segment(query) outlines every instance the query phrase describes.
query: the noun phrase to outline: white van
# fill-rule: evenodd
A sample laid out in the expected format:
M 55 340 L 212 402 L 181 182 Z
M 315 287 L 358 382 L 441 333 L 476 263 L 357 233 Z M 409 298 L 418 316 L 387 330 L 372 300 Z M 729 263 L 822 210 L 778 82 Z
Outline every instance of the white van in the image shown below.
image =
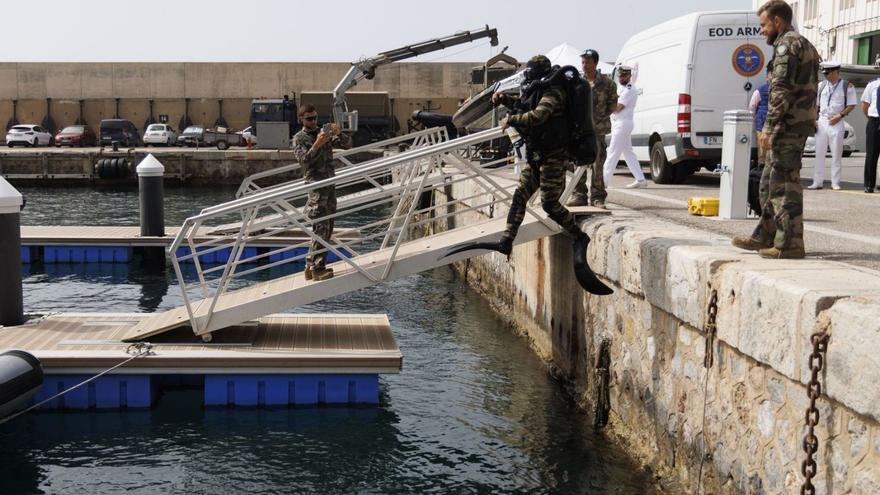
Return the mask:
M 634 85 L 640 90 L 634 116 L 633 145 L 640 161 L 650 162 L 654 181 L 663 184 L 680 182 L 702 167 L 712 170 L 720 162 L 723 119 L 723 112 L 734 109 L 747 109 L 751 93 L 766 81 L 766 65 L 772 55 L 772 49 L 760 34 L 758 17 L 753 10 L 694 13 L 668 21 L 636 34 L 627 41 L 618 56 L 617 63 L 637 67 L 637 79 Z

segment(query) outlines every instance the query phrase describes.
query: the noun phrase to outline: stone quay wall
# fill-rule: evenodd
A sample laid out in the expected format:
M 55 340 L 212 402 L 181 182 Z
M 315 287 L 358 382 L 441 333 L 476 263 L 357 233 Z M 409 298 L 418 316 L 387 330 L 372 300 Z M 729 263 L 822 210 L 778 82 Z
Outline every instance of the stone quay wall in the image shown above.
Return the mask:
M 645 217 L 630 210 L 615 210 L 613 215 L 586 220 L 582 225 L 592 238 L 588 258 L 596 273 L 616 291 L 612 296 L 598 297 L 585 293 L 573 277 L 571 243 L 563 234 L 516 246 L 510 260 L 494 252 L 457 265 L 469 281 L 521 332 L 584 409 L 594 411 L 598 389 L 597 356 L 602 340 L 609 341 L 611 421 L 605 431 L 622 441 L 635 456 L 674 486 L 673 492 L 697 493 L 701 469 L 704 493 L 799 493 L 809 374 L 810 335 L 821 329 L 831 334 L 821 379 L 818 469 L 814 481 L 818 494 L 880 494 L 880 272 L 828 261 L 765 260 L 730 246 L 727 238 Z M 704 365 L 708 300 L 713 289 L 718 295 L 717 336 L 711 344 L 715 364 L 707 370 Z M 445 191 L 455 197 L 469 197 L 474 193 L 473 184 L 463 183 Z M 484 220 L 491 212 L 471 213 L 468 222 Z

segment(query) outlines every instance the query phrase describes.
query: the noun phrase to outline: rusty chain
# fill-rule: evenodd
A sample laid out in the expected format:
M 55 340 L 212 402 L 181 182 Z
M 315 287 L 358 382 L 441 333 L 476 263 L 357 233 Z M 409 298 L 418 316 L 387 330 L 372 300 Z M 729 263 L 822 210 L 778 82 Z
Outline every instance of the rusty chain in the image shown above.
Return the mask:
M 712 289 L 707 309 L 706 323 L 704 328 L 705 336 L 704 368 L 706 368 L 703 387 L 703 403 L 701 424 L 702 440 L 702 453 L 700 462 L 697 493 L 703 493 L 702 477 L 704 464 L 707 460 L 711 460 L 712 455 L 707 450 L 707 443 L 705 427 L 708 392 L 709 369 L 714 365 L 714 343 L 716 335 L 716 324 L 718 308 L 718 295 L 716 289 Z
M 804 477 L 804 481 L 801 487 L 801 495 L 813 495 L 817 493 L 811 479 L 817 474 L 817 466 L 814 456 L 818 450 L 819 442 L 814 430 L 819 421 L 819 412 L 816 406 L 816 402 L 821 395 L 822 390 L 819 376 L 823 367 L 829 336 L 825 331 L 814 333 L 811 337 L 813 349 L 809 357 L 809 365 L 811 373 L 810 381 L 807 387 L 807 393 L 810 403 L 805 413 L 805 423 L 807 430 L 803 440 L 802 447 L 806 457 L 801 466 L 801 473 Z
M 594 423 L 594 428 L 601 428 L 608 425 L 611 406 L 610 401 L 610 341 L 606 338 L 601 341 L 596 358 L 595 366 L 596 380 L 597 378 Z
M 716 334 L 716 326 L 718 297 L 717 290 L 713 289 L 711 293 L 710 299 L 707 310 L 707 318 L 705 328 L 705 342 L 704 367 L 708 369 L 712 367 L 714 362 L 714 342 Z

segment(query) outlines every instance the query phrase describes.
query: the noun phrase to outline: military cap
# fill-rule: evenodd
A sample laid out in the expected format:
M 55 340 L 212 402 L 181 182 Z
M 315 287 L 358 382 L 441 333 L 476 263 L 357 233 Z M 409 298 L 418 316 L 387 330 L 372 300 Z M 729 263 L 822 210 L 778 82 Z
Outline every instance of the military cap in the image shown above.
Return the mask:
M 831 61 L 821 63 L 821 69 L 823 73 L 827 74 L 832 71 L 841 69 L 840 63 Z
M 580 56 L 584 58 L 588 58 L 593 60 L 596 62 L 600 61 L 599 60 L 599 56 L 598 52 L 592 49 L 588 49 L 583 52 L 582 52 Z
M 625 65 L 622 64 L 617 66 L 617 69 L 618 73 L 631 73 L 632 71 L 632 67 Z

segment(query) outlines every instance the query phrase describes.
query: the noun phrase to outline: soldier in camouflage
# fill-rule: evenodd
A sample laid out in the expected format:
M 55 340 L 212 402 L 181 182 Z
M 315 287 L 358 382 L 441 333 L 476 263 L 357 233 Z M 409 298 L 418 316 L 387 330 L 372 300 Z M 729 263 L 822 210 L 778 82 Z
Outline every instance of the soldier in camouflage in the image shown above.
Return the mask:
M 589 204 L 596 207 L 604 208 L 607 194 L 603 178 L 603 167 L 606 157 L 606 146 L 605 136 L 611 132 L 611 126 L 610 115 L 616 110 L 618 102 L 617 88 L 615 84 L 609 77 L 598 72 L 597 67 L 599 56 L 595 50 L 589 49 L 581 54 L 582 69 L 585 78 L 591 86 L 592 114 L 597 143 L 597 153 L 596 158 L 590 169 L 591 184 L 588 192 L 586 185 L 587 173 L 582 175 L 567 206 L 585 206 Z
M 762 32 L 774 49 L 769 75 L 769 105 L 763 132 L 759 138 L 764 149 L 768 150 L 760 185 L 761 202 L 763 211 L 758 224 L 751 236 L 734 238 L 733 245 L 743 249 L 758 251 L 761 257 L 799 259 L 805 256 L 803 236 L 803 190 L 800 181 L 801 157 L 807 137 L 814 134 L 817 115 L 816 103 L 818 86 L 819 55 L 813 45 L 805 38 L 794 31 L 791 25 L 792 8 L 784 0 L 770 0 L 758 10 Z
M 508 213 L 506 229 L 501 241 L 501 252 L 510 253 L 513 241 L 524 218 L 527 202 L 540 188 L 543 211 L 577 240 L 584 236 L 571 214 L 559 201 L 566 179 L 565 173 L 568 159 L 565 138 L 568 123 L 565 114 L 566 93 L 563 87 L 553 86 L 531 91 L 525 88 L 550 73 L 551 63 L 544 55 L 537 55 L 528 62 L 527 77 L 522 99 L 518 101 L 499 93 L 493 94 L 493 102 L 522 112 L 512 114 L 501 122 L 502 129 L 512 126 L 525 138 L 527 150 L 527 164 L 523 169 Z
M 337 124 L 330 124 L 330 134 L 318 128 L 316 108 L 312 105 L 304 105 L 300 110 L 299 115 L 303 128 L 293 137 L 293 153 L 302 168 L 306 183 L 317 182 L 335 176 L 333 157 L 333 147 L 347 149 L 351 147 L 351 139 L 346 135 L 341 133 Z M 329 244 L 334 228 L 334 219 L 318 220 L 336 212 L 336 204 L 335 186 L 331 185 L 309 191 L 306 208 L 308 217 L 313 220 L 313 232 Z M 310 253 L 306 262 L 305 276 L 307 280 L 325 280 L 333 277 L 333 270 L 326 267 L 327 249 L 317 240 L 313 240 L 310 247 Z

